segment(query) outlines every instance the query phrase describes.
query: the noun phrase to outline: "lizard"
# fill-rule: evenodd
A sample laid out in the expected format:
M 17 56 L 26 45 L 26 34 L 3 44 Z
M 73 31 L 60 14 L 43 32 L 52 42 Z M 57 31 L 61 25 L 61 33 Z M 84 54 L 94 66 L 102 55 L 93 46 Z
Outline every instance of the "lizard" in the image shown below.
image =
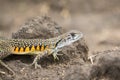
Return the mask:
M 47 39 L 0 39 L 0 64 L 2 65 L 14 74 L 15 74 L 13 70 L 6 65 L 8 64 L 6 64 L 1 60 L 8 56 L 12 54 L 19 55 L 35 55 L 35 57 L 31 65 L 34 65 L 35 69 L 39 67 L 42 67 L 38 64 L 38 60 L 45 55 L 53 55 L 54 60 L 55 59 L 60 59 L 57 56 L 59 51 L 61 51 L 64 46 L 67 46 L 74 42 L 78 41 L 79 39 L 83 38 L 83 33 L 75 30 L 74 30 L 67 32 L 59 36 Z

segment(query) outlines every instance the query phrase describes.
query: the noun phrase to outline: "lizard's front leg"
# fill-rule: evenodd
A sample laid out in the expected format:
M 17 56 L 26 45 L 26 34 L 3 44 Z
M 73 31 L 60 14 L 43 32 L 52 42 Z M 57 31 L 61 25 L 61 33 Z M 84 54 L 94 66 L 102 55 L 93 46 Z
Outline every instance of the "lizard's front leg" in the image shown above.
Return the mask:
M 55 59 L 59 60 L 58 56 L 56 55 L 64 55 L 62 54 L 58 54 L 59 51 L 61 51 L 61 49 L 55 49 L 52 54 L 54 59 L 55 61 Z
M 58 55 L 57 57 L 58 53 L 59 52 L 53 52 L 52 54 L 55 61 L 55 59 L 59 60 Z

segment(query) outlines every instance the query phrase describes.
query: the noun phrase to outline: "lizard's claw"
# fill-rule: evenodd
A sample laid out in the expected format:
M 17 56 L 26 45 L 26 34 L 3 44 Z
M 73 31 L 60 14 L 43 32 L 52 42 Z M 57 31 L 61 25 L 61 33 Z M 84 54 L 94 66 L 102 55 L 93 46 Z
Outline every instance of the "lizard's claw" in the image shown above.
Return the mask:
M 52 54 L 54 58 L 55 61 L 55 59 L 59 60 L 59 57 L 57 55 L 63 56 L 62 55 L 64 54 L 59 54 L 56 52 Z
M 53 55 L 54 60 L 57 60 L 55 59 L 59 60 L 58 56 L 57 55 L 59 54 L 56 53 L 51 54 Z
M 40 66 L 37 62 L 34 62 L 30 65 L 35 67 L 36 68 L 34 69 L 41 68 L 41 64 Z

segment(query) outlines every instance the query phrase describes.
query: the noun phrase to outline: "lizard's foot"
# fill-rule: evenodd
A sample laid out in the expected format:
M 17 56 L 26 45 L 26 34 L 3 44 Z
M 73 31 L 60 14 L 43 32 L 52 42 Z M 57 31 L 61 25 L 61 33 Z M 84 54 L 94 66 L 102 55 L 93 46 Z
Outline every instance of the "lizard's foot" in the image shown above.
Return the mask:
M 55 52 L 52 54 L 55 61 L 56 59 L 59 60 L 58 55 L 62 56 L 64 54 L 59 54 L 56 52 Z
M 9 67 L 8 68 L 8 64 L 7 66 L 3 61 L 0 60 L 0 64 L 10 71 L 12 74 L 12 76 L 15 76 L 15 72 Z M 5 72 L 0 71 L 1 74 L 5 74 Z
M 40 66 L 37 62 L 34 62 L 30 65 L 35 67 L 36 68 L 34 69 L 41 68 L 41 64 Z
M 3 75 L 7 74 L 3 71 L 0 71 L 0 74 L 5 74 Z
M 56 53 L 51 54 L 53 55 L 54 60 L 57 60 L 55 59 L 59 60 L 58 56 L 57 55 L 59 54 Z

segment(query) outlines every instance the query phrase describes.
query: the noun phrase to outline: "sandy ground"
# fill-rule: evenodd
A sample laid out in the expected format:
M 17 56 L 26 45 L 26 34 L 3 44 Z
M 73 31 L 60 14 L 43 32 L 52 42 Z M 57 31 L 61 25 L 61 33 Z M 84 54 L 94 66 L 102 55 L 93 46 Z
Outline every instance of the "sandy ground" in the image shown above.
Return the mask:
M 54 61 L 52 57 L 52 56 L 45 57 L 41 59 L 40 64 L 42 64 L 42 69 L 37 69 L 35 70 L 34 68 L 27 66 L 32 62 L 33 58 L 30 56 L 20 56 L 12 55 L 6 58 L 5 58 L 4 62 L 9 66 L 15 71 L 16 75 L 15 77 L 11 77 L 10 73 L 6 73 L 9 75 L 0 75 L 0 79 L 5 80 L 91 80 L 120 80 L 119 76 L 120 72 L 120 66 L 119 62 L 120 54 L 119 48 L 120 44 L 120 35 L 119 37 L 120 31 L 119 23 L 120 19 L 120 9 L 119 0 L 101 0 L 101 2 L 100 2 L 93 0 L 86 0 L 62 1 L 64 0 L 58 1 L 52 0 L 51 2 L 46 0 L 47 1 L 40 0 L 39 2 L 38 0 L 32 1 L 19 1 L 14 0 L 14 2 L 6 1 L 8 0 L 4 1 L 0 0 L 0 11 L 1 9 L 0 16 L 0 36 L 2 36 L 8 38 L 44 38 L 50 38 L 56 36 L 73 29 L 83 32 L 84 36 L 84 38 L 67 48 L 62 52 L 59 53 L 65 54 L 63 56 L 59 56 L 61 60 L 57 61 Z M 47 15 L 51 17 L 51 19 L 47 18 L 45 20 L 41 19 L 39 20 L 44 23 L 42 24 L 30 19 L 37 19 L 32 17 L 40 16 L 43 15 Z M 97 56 L 93 57 L 94 65 L 89 62 L 85 62 L 86 58 L 87 57 L 94 54 L 98 54 Z M 4 71 L 8 71 L 2 67 L 2 65 L 0 70 Z M 29 29 L 33 30 L 33 32 L 32 33 Z M 45 33 L 43 35 L 43 32 L 47 32 Z M 110 55 L 112 54 L 117 54 L 115 55 Z M 29 28 L 30 29 L 26 28 L 28 26 Z M 11 34 L 14 33 L 16 34 Z

